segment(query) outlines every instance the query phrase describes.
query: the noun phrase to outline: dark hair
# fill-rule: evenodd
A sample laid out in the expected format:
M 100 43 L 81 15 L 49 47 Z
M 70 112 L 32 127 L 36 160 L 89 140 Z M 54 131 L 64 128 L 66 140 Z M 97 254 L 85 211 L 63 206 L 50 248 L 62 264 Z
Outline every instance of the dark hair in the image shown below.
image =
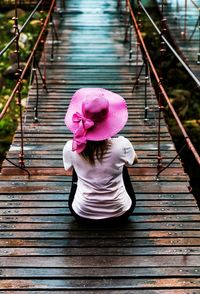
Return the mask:
M 84 150 L 80 153 L 83 157 L 85 159 L 91 164 L 94 165 L 95 163 L 95 159 L 96 159 L 101 162 L 102 159 L 110 144 L 108 140 L 105 140 L 101 141 L 87 141 L 87 144 Z

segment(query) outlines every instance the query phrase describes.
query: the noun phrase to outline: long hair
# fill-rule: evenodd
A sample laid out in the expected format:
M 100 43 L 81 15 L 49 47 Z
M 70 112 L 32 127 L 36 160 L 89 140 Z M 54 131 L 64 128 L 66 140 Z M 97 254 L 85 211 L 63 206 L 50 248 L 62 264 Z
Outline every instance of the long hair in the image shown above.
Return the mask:
M 82 157 L 86 160 L 92 165 L 96 164 L 95 163 L 95 159 L 96 159 L 101 162 L 103 157 L 103 156 L 107 150 L 110 144 L 108 140 L 105 140 L 101 141 L 87 141 L 87 144 L 84 150 L 80 153 Z

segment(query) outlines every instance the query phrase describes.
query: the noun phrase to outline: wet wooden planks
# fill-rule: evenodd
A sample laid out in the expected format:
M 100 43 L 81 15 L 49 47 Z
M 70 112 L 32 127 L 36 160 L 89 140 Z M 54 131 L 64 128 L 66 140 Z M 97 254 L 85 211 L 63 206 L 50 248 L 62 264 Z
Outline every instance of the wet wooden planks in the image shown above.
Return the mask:
M 134 82 L 142 64 L 142 58 L 137 59 L 134 52 L 132 64 L 128 62 L 128 46 L 123 43 L 124 33 L 123 26 L 116 11 L 116 1 L 101 0 L 97 2 L 92 0 L 82 1 L 66 1 L 66 10 L 59 32 L 60 43 L 55 51 L 55 61 L 47 63 L 48 93 L 40 90 L 39 111 L 39 123 L 33 122 L 36 93 L 35 84 L 30 91 L 25 117 L 25 154 L 26 166 L 31 174 L 31 178 L 5 161 L 0 181 L 0 227 L 1 231 L 0 246 L 0 293 L 88 293 L 106 293 L 185 294 L 198 293 L 200 289 L 199 271 L 200 223 L 199 211 L 193 196 L 188 189 L 188 179 L 178 158 L 157 180 L 157 104 L 154 92 L 150 83 L 148 85 L 148 120 L 144 122 L 144 73 L 142 73 L 139 87 L 132 93 Z M 138 164 L 129 170 L 137 198 L 137 206 L 128 223 L 117 227 L 96 227 L 77 224 L 69 212 L 67 200 L 70 189 L 71 177 L 64 172 L 62 164 L 62 147 L 72 135 L 64 127 L 64 115 L 72 94 L 78 87 L 104 87 L 117 92 L 125 97 L 129 110 L 129 121 L 121 133 L 132 141 L 140 159 Z M 175 157 L 176 151 L 163 119 L 161 125 L 161 151 L 164 166 Z M 18 129 L 7 157 L 17 163 L 20 146 L 20 135 Z M 51 41 L 50 35 L 46 45 L 46 54 L 50 53 Z M 137 42 L 134 37 L 133 46 Z

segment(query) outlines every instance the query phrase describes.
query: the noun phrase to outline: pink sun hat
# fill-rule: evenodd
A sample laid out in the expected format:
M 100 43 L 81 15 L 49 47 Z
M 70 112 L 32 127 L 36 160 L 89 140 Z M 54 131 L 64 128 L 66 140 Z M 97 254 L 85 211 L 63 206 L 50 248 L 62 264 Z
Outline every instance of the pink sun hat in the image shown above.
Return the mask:
M 67 127 L 74 135 L 73 141 L 72 150 L 78 153 L 82 152 L 86 146 L 87 140 L 94 141 L 99 141 L 107 139 L 115 135 L 123 128 L 127 121 L 128 117 L 128 112 L 126 103 L 124 99 L 119 95 L 115 93 L 105 89 L 101 88 L 81 88 L 75 92 L 72 98 L 65 116 L 65 123 Z

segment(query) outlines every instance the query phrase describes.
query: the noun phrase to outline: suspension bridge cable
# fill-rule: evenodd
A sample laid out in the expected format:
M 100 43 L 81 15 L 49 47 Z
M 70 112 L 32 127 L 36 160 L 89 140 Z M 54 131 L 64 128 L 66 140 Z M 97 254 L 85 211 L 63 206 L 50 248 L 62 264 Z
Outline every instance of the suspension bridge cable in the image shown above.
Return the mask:
M 191 0 L 192 3 L 199 11 L 200 7 L 194 2 L 196 1 Z

